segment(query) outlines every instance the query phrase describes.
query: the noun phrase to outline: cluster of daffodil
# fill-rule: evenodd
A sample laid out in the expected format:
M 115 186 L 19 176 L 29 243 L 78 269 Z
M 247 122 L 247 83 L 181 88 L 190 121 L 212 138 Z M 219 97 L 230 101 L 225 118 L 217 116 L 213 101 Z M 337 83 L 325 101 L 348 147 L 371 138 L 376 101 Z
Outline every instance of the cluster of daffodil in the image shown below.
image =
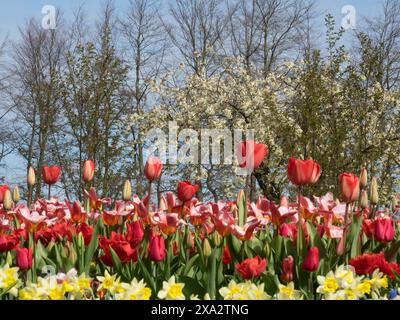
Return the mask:
M 279 284 L 278 288 L 278 292 L 273 296 L 268 295 L 264 290 L 264 284 L 257 285 L 249 281 L 237 283 L 233 280 L 231 280 L 227 287 L 223 287 L 218 291 L 224 300 L 272 300 L 270 299 L 279 300 L 299 300 L 303 299 L 301 292 L 298 290 L 294 289 L 294 283 L 292 282 L 288 283 L 287 285 Z
M 350 266 L 340 265 L 342 266 L 337 267 L 335 271 L 331 271 L 325 276 L 317 276 L 319 286 L 316 291 L 316 292 L 321 294 L 323 299 L 328 300 L 348 300 L 371 299 L 378 300 L 387 299 L 389 298 L 380 291 L 388 288 L 388 281 L 387 276 L 382 273 L 377 269 L 370 277 L 358 276 L 355 274 L 354 269 Z
M 75 275 L 63 277 L 59 275 L 51 275 L 44 277 L 38 277 L 37 281 L 34 283 L 28 281 L 25 287 L 21 288 L 18 293 L 18 298 L 21 300 L 66 300 L 64 299 L 73 300 L 87 300 L 94 299 L 94 295 L 91 286 L 92 279 L 83 274 L 79 276 Z
M 152 293 L 151 289 L 147 287 L 143 280 L 138 281 L 135 277 L 130 283 L 121 282 L 119 277 L 115 274 L 111 276 L 106 269 L 104 276 L 98 276 L 97 279 L 100 283 L 100 284 L 97 290 L 100 296 L 106 299 L 123 300 L 149 300 Z
M 107 299 L 118 300 L 149 300 L 152 295 L 152 291 L 143 280 L 138 281 L 135 277 L 130 283 L 122 282 L 116 274 L 112 275 L 106 270 L 103 275 L 92 279 L 84 274 L 78 275 L 75 269 L 70 270 L 67 274 L 61 273 L 44 277 L 39 277 L 35 283 L 28 281 L 24 284 L 23 280 L 19 278 L 17 267 L 10 267 L 6 264 L 0 270 L 0 295 L 8 294 L 13 297 L 23 300 L 62 300 L 66 299 L 75 300 Z M 377 270 L 369 277 L 357 276 L 352 267 L 342 265 L 331 271 L 325 276 L 316 276 L 319 284 L 315 292 L 324 300 L 344 300 L 375 299 L 382 300 L 387 299 L 388 277 Z M 272 296 L 267 294 L 264 289 L 264 284 L 255 284 L 249 280 L 237 283 L 232 279 L 228 285 L 219 289 L 220 296 L 225 300 L 302 300 L 303 296 L 300 290 L 296 290 L 292 281 L 286 285 L 279 283 L 277 292 Z M 187 298 L 183 292 L 184 284 L 177 282 L 174 275 L 168 281 L 164 281 L 162 288 L 157 294 L 157 298 L 167 300 L 183 300 Z M 394 293 L 393 288 L 389 293 L 391 299 L 399 299 L 398 290 Z M 198 295 L 193 294 L 188 298 L 192 300 L 199 300 Z M 210 296 L 206 294 L 202 299 L 209 300 Z
M 19 278 L 18 273 L 19 268 L 15 267 L 11 267 L 10 268 L 8 264 L 5 264 L 4 266 L 0 268 L 0 296 L 2 296 L 9 293 L 11 295 L 15 297 L 18 295 L 18 289 L 21 285 L 22 283 Z
M 223 287 L 218 291 L 224 300 L 268 300 L 272 298 L 264 291 L 264 284 L 257 285 L 251 282 L 252 281 L 248 281 L 241 283 L 237 283 L 233 280 L 231 280 L 227 287 Z
M 22 300 L 62 300 L 66 299 L 75 300 L 103 299 L 122 300 L 149 300 L 152 293 L 151 289 L 147 287 L 143 280 L 138 281 L 135 277 L 130 283 L 122 282 L 116 274 L 112 275 L 106 270 L 103 276 L 98 276 L 94 279 L 88 277 L 82 273 L 79 277 L 74 269 L 66 274 L 50 275 L 46 277 L 39 277 L 36 283 L 27 282 L 23 288 L 20 288 L 22 283 L 18 276 L 18 268 L 10 268 L 6 265 L 1 271 L 0 278 L 2 289 L 14 284 L 13 288 L 14 296 Z M 182 300 L 186 299 L 183 293 L 184 283 L 176 283 L 174 275 L 168 281 L 164 281 L 162 290 L 158 291 L 158 298 L 168 300 Z M 198 295 L 193 295 L 189 298 L 194 300 L 198 299 Z M 93 283 L 97 283 L 97 288 L 94 292 Z M 208 294 L 203 299 L 209 299 Z

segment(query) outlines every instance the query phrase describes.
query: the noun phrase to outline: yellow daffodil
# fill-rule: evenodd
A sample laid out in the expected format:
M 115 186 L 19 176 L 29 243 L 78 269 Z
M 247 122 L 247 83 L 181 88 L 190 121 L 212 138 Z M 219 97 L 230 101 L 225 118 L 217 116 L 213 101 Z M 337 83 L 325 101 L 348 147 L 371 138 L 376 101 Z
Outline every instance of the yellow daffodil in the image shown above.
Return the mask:
M 169 282 L 165 281 L 163 283 L 163 288 L 162 290 L 158 292 L 158 298 L 168 300 L 185 300 L 185 295 L 184 297 L 183 290 L 184 284 L 175 282 L 175 276 L 173 276 L 167 281 Z
M 246 289 L 244 285 L 240 283 L 238 284 L 233 280 L 231 280 L 227 287 L 223 287 L 219 289 L 219 292 L 221 296 L 222 296 L 224 300 L 246 300 L 247 298 L 247 294 Z
M 264 291 L 264 284 L 257 285 L 253 284 L 252 283 L 248 291 L 248 296 L 249 300 L 268 300 L 272 298 Z
M 110 275 L 107 270 L 105 270 L 104 277 L 102 276 L 97 276 L 97 278 L 100 282 L 101 283 L 98 289 L 99 291 L 104 290 L 102 289 L 109 291 L 112 295 L 116 292 L 121 293 L 121 287 L 119 281 L 119 279 L 116 274 L 114 275 Z
M 276 298 L 279 300 L 301 300 L 302 298 L 300 291 L 294 289 L 294 284 L 295 283 L 291 282 L 286 285 L 279 284 L 278 289 L 279 287 L 279 292 L 277 293 Z
M 10 268 L 8 264 L 6 264 L 1 268 L 0 269 L 0 289 L 8 289 L 11 295 L 16 296 L 18 295 L 18 288 L 20 287 L 21 283 L 21 282 L 18 276 L 18 270 L 20 270 L 16 267 L 12 267 Z
M 317 276 L 317 280 L 320 285 L 317 289 L 316 292 L 324 294 L 328 294 L 335 293 L 338 288 L 339 288 L 339 284 L 333 272 L 331 271 L 325 276 L 327 277 L 321 276 Z

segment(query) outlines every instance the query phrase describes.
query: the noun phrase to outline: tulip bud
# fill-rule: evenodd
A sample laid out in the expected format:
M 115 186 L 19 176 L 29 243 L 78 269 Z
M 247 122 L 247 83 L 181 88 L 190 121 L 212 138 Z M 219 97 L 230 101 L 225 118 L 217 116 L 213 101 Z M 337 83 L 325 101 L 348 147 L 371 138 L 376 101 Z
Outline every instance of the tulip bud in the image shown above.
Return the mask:
M 30 166 L 28 171 L 27 182 L 30 187 L 31 186 L 35 185 L 36 179 L 35 172 L 33 168 L 31 167 Z
M 160 178 L 162 169 L 162 164 L 160 159 L 155 157 L 149 157 L 146 162 L 144 170 L 144 174 L 147 179 L 151 181 L 157 180 Z
M 164 196 L 161 196 L 159 200 L 159 209 L 164 211 L 168 209 L 167 201 L 166 200 Z
M 19 248 L 19 246 L 16 250 L 16 264 L 19 268 L 21 270 L 27 270 L 31 268 L 32 266 L 32 249 L 30 248 Z
M 214 238 L 214 244 L 216 247 L 220 246 L 221 242 L 222 242 L 222 238 L 220 234 L 218 232 L 214 232 L 213 236 Z
M 302 267 L 303 271 L 313 272 L 317 270 L 319 265 L 319 251 L 317 247 L 311 247 L 305 257 L 303 262 Z
M 189 230 L 186 235 L 186 242 L 187 248 L 191 249 L 192 248 L 194 247 L 194 240 L 191 232 Z
M 339 241 L 336 248 L 336 254 L 340 256 L 341 255 L 344 253 L 345 245 L 345 238 L 342 236 Z
M 74 264 L 76 263 L 77 259 L 77 254 L 73 247 L 71 245 L 71 247 L 69 251 L 69 255 L 68 257 L 70 261 Z
M 293 279 L 293 265 L 294 261 L 293 257 L 289 255 L 289 256 L 283 259 L 282 263 L 282 267 L 281 280 L 287 282 L 291 282 Z
M 46 248 L 50 252 L 55 245 L 56 244 L 54 240 L 52 239 L 48 244 Z
M 165 257 L 166 253 L 165 252 L 165 243 L 164 238 L 160 235 L 152 235 L 150 241 L 148 249 L 150 261 L 151 260 L 155 262 L 159 262 L 162 261 Z
M 239 207 L 239 203 L 241 203 L 242 199 L 244 196 L 244 190 L 241 189 L 238 194 L 237 196 L 237 200 L 236 202 Z
M 229 247 L 227 246 L 225 246 L 223 250 L 222 256 L 222 260 L 223 264 L 227 265 L 231 263 L 232 261 L 232 259 L 230 254 Z
M 5 263 L 9 265 L 12 265 L 13 261 L 13 258 L 11 254 L 11 251 L 8 251 L 6 255 Z
M 394 236 L 394 232 L 393 221 L 390 219 L 382 219 L 378 218 L 376 221 L 375 233 L 374 235 L 376 240 L 382 242 L 388 242 L 393 240 Z
M 12 198 L 10 190 L 6 190 L 4 194 L 3 202 L 3 206 L 4 210 L 10 210 L 12 206 Z
M 124 184 L 123 191 L 123 200 L 125 201 L 129 201 L 131 197 L 131 184 L 129 180 L 126 180 Z
M 270 254 L 270 247 L 268 243 L 267 242 L 264 248 L 264 251 L 266 255 L 267 258 Z
M 368 176 L 366 168 L 362 168 L 360 172 L 360 174 L 359 179 L 361 188 L 366 188 L 367 186 L 368 180 Z
M 371 181 L 370 193 L 370 197 L 371 203 L 376 204 L 379 202 L 378 185 L 376 177 L 373 177 Z
M 18 186 L 16 186 L 13 190 L 13 201 L 16 203 L 20 201 L 20 194 Z
M 94 172 L 94 162 L 91 160 L 86 160 L 83 165 L 82 174 L 83 175 L 83 179 L 85 182 L 89 182 L 93 180 Z
M 366 190 L 364 190 L 361 192 L 360 199 L 360 207 L 363 209 L 368 208 L 368 195 Z
M 205 240 L 204 238 L 203 245 L 203 253 L 205 257 L 207 257 L 211 255 L 211 250 L 212 250 L 209 242 L 207 238 Z

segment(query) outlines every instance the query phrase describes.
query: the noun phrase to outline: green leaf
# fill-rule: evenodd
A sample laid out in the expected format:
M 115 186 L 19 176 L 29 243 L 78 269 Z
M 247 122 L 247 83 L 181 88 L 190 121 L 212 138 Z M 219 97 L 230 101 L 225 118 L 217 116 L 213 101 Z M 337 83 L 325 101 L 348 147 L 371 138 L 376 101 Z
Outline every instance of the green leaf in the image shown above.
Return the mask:
M 122 268 L 122 264 L 121 261 L 116 253 L 112 247 L 109 247 L 111 258 L 113 262 L 113 264 L 116 269 L 118 273 L 121 273 Z
M 390 262 L 395 262 L 396 260 L 396 256 L 400 248 L 400 240 L 393 242 L 390 246 L 385 253 L 385 255 L 386 259 Z
M 9 292 L 18 282 L 17 281 L 15 282 L 6 288 L 0 293 L 0 297 L 1 297 Z
M 157 293 L 155 279 L 154 281 L 154 277 L 151 276 L 148 270 L 142 260 L 140 256 L 141 255 L 138 255 L 138 259 L 137 261 L 140 268 L 140 270 L 147 285 L 149 285 L 154 295 L 155 294 Z M 168 280 L 167 278 L 166 280 Z
M 201 286 L 199 281 L 196 279 L 190 277 L 184 276 L 178 276 L 178 281 L 184 283 L 185 285 L 183 291 L 184 292 L 186 296 L 190 296 L 192 294 L 196 294 L 198 295 L 200 299 L 202 299 L 206 293 L 206 289 Z
M 245 216 L 246 204 L 247 200 L 244 195 L 243 195 L 239 197 L 237 205 L 238 205 L 238 222 L 239 226 L 244 226 L 245 222 L 246 222 L 245 219 L 246 218 Z
M 184 275 L 186 276 L 189 272 L 195 263 L 199 258 L 199 254 L 196 254 L 192 257 L 191 257 L 185 266 L 185 268 L 183 272 L 183 276 Z
M 208 292 L 212 300 L 216 298 L 216 258 L 217 260 L 216 253 L 216 249 L 215 251 L 214 249 L 209 258 L 209 263 L 208 282 L 207 289 L 208 287 Z
M 263 277 L 265 287 L 265 291 L 270 295 L 272 296 L 278 292 L 279 286 L 279 282 L 280 284 L 277 274 L 265 273 L 264 272 Z
M 359 217 L 360 218 L 354 217 L 353 222 L 354 227 L 352 228 L 351 233 L 352 240 L 351 245 L 351 250 L 350 257 L 352 258 L 359 255 L 360 253 L 360 241 L 359 237 L 361 228 L 361 223 L 362 219 L 363 218 Z
M 98 235 L 103 226 L 102 220 L 100 219 L 97 223 L 95 228 L 94 229 L 91 240 L 87 248 L 86 248 L 84 257 L 85 261 L 85 272 L 88 276 L 89 272 L 91 263 L 95 252 L 98 246 Z
M 203 251 L 202 246 L 196 234 L 195 238 L 195 242 L 198 249 L 199 255 L 200 253 L 200 258 L 202 263 L 201 266 L 202 270 L 206 269 L 205 268 L 205 259 Z

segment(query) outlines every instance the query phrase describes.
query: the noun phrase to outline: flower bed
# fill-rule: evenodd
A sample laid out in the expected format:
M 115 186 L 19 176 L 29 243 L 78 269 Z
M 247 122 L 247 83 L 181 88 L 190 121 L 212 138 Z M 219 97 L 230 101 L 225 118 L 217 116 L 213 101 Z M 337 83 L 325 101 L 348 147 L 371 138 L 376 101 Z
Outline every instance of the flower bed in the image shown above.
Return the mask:
M 0 295 L 2 299 L 114 299 L 118 300 L 157 299 L 181 300 L 186 299 L 346 299 L 397 299 L 400 269 L 398 252 L 400 247 L 399 224 L 396 217 L 400 210 L 399 197 L 395 198 L 391 207 L 381 211 L 376 204 L 377 190 L 372 186 L 370 203 L 366 195 L 367 184 L 365 170 L 359 177 L 347 173 L 340 175 L 341 201 L 335 200 L 331 193 L 311 199 L 301 194 L 301 186 L 317 183 L 320 173 L 319 165 L 310 159 L 305 161 L 291 158 L 288 164 L 288 177 L 293 184 L 300 187 L 294 204 L 283 196 L 279 204 L 262 197 L 252 204 L 246 200 L 246 188 L 239 193 L 236 201 L 202 203 L 194 197 L 198 187 L 186 181 L 178 182 L 176 195 L 170 191 L 160 198 L 158 208 L 151 201 L 151 193 L 142 199 L 131 195 L 129 182 L 125 184 L 122 199 L 99 198 L 93 187 L 86 191 L 84 203 L 63 201 L 51 196 L 49 187 L 49 198 L 26 204 L 19 203 L 19 192 L 11 193 L 7 186 L 1 189 L 0 234 Z M 150 183 L 160 177 L 162 166 L 158 159 L 152 158 L 146 163 L 145 174 Z M 56 183 L 60 172 L 59 168 L 45 167 L 43 177 L 48 186 Z M 83 172 L 85 181 L 90 182 L 93 177 L 94 164 L 86 161 Z M 253 154 L 253 163 L 260 164 L 267 151 Z M 29 170 L 28 184 L 35 184 L 34 172 Z M 246 168 L 249 161 L 240 165 Z

